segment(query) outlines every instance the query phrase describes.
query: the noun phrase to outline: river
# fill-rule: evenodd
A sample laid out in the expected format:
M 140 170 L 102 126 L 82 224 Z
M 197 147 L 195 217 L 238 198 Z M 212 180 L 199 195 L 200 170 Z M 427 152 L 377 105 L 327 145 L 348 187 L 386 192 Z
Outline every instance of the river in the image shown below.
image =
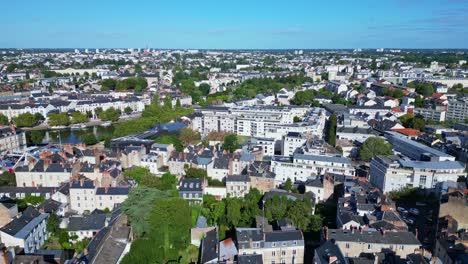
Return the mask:
M 26 131 L 27 145 L 59 144 L 61 140 L 62 144 L 70 143 L 75 144 L 82 143 L 84 136 L 91 133 L 95 135 L 98 140 L 101 140 L 112 135 L 114 130 L 114 125 L 105 127 L 101 126 L 94 126 L 82 129 L 70 129 L 70 128 L 58 130 L 36 130 Z

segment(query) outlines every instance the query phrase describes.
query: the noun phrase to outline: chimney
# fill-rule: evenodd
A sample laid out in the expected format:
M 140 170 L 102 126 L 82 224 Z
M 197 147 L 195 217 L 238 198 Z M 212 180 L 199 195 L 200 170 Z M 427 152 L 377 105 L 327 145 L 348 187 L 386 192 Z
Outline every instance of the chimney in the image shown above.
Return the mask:
M 109 187 L 105 187 L 105 192 L 107 195 Z
M 326 226 L 324 226 L 324 232 L 325 240 L 327 241 L 329 238 L 328 231 L 328 227 Z
M 84 179 L 81 179 L 80 182 L 80 186 L 83 187 L 84 183 Z
M 337 256 L 333 255 L 331 256 L 329 256 L 329 262 L 330 264 L 334 263 L 338 260 Z

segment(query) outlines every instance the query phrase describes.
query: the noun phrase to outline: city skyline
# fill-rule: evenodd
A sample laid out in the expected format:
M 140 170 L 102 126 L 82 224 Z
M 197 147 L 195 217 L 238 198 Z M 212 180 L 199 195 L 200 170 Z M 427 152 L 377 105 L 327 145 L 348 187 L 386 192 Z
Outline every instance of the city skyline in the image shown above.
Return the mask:
M 7 11 L 0 19 L 0 23 L 5 25 L 4 37 L 0 40 L 0 48 L 39 48 L 148 47 L 164 49 L 337 49 L 389 47 L 399 49 L 405 48 L 422 49 L 459 49 L 468 48 L 468 31 L 467 1 L 461 0 L 439 1 L 426 1 L 422 0 L 408 1 L 395 0 L 379 3 L 365 0 L 358 3 L 347 1 L 338 1 L 332 5 L 325 3 L 310 3 L 306 1 L 296 1 L 288 5 L 274 1 L 257 1 L 253 2 L 239 1 L 235 5 L 210 1 L 199 3 L 175 3 L 171 2 L 155 3 L 143 0 L 130 6 L 127 2 L 119 1 L 94 3 L 90 1 L 81 1 L 79 5 L 54 1 L 45 5 L 31 1 L 9 2 L 3 5 Z

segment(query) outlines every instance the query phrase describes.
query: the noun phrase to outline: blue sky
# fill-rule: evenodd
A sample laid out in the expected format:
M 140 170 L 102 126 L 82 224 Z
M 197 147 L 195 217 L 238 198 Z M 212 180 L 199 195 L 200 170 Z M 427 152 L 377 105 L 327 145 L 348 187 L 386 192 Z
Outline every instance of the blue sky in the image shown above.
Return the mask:
M 380 47 L 407 48 L 468 48 L 468 0 L 343 0 L 325 1 L 309 0 L 299 1 L 227 0 L 209 1 L 179 0 L 153 1 L 87 0 L 73 1 L 41 0 L 24 0 L 20 1 L 4 1 L 1 5 L 0 23 L 2 27 L 0 38 L 0 48 L 68 48 L 145 47 L 160 48 L 235 49 L 239 48 L 254 49 L 315 48 L 376 48 Z

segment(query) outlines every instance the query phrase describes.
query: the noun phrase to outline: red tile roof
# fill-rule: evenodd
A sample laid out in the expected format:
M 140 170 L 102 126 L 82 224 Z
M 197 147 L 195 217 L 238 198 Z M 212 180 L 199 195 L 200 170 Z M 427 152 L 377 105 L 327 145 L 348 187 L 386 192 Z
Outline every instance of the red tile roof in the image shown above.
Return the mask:
M 395 107 L 390 110 L 393 112 L 395 112 L 401 113 L 405 112 L 398 107 Z
M 393 129 L 391 130 L 407 136 L 418 136 L 422 133 L 420 131 L 415 129 L 409 128 L 405 128 L 401 129 Z

